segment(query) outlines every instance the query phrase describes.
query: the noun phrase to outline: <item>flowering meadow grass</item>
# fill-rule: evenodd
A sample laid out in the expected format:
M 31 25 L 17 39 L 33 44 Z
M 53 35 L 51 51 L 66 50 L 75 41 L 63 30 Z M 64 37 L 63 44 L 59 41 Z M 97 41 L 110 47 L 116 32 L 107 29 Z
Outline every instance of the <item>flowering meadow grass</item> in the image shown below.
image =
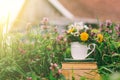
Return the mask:
M 22 32 L 7 32 L 7 33 L 3 35 L 3 26 L 0 25 L 0 80 L 65 80 L 65 78 L 62 74 L 61 70 L 62 66 L 61 64 L 64 60 L 64 58 L 72 58 L 70 52 L 70 42 L 71 42 L 68 38 L 68 34 L 66 29 L 63 34 L 59 34 L 56 26 L 49 23 L 47 18 L 44 18 L 42 22 L 31 27 L 34 25 L 31 24 L 28 25 L 25 32 L 21 33 Z M 100 24 L 102 25 L 97 24 L 98 28 L 94 28 L 90 27 L 87 25 L 91 30 L 91 35 L 95 38 L 96 48 L 93 54 L 88 57 L 94 58 L 97 62 L 99 72 L 104 80 L 109 80 L 111 75 L 112 79 L 116 75 L 112 75 L 115 72 L 119 72 L 115 74 L 119 74 L 120 70 L 120 26 L 117 24 L 110 22 L 112 21 L 107 21 L 107 22 Z M 84 42 L 87 39 L 83 39 Z M 80 35 L 77 36 L 82 36 L 82 34 Z M 83 79 L 86 80 L 90 80 L 88 79 Z

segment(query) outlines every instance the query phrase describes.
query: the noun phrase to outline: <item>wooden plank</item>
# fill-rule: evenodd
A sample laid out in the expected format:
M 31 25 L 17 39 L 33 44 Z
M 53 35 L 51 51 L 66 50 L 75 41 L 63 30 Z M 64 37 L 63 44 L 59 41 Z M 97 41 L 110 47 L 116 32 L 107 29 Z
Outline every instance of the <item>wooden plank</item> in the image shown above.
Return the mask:
M 86 77 L 87 79 L 100 80 L 100 76 L 96 70 L 63 70 L 62 72 L 64 76 L 65 74 L 66 80 L 72 80 L 72 75 L 75 79 L 76 80 L 80 80 L 80 77 Z

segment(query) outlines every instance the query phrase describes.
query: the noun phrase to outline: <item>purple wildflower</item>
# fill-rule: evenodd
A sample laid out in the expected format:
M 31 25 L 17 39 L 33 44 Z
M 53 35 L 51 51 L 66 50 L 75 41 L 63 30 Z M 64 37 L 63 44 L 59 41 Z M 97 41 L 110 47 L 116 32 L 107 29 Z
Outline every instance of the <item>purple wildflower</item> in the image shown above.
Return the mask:
M 115 28 L 115 30 L 119 32 L 120 30 L 120 25 L 118 24 Z
M 27 77 L 27 80 L 32 80 L 32 77 Z
M 112 25 L 112 21 L 110 20 L 106 20 L 106 24 L 104 24 L 108 27 Z

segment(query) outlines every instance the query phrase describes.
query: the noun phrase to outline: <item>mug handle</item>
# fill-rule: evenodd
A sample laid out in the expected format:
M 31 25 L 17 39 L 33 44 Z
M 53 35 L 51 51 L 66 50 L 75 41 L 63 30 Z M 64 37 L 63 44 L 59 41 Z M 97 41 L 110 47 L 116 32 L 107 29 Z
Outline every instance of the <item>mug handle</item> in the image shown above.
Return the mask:
M 88 45 L 88 49 L 91 49 L 90 46 L 93 46 L 93 49 L 87 54 L 87 58 L 92 52 L 93 54 L 93 52 L 95 49 L 96 44 L 92 43 Z

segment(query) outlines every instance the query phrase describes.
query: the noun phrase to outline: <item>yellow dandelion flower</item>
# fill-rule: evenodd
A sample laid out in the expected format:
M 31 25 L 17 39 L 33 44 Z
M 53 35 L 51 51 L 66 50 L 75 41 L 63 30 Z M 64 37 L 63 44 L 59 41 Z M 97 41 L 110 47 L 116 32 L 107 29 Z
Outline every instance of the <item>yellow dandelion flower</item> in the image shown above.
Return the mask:
M 88 33 L 84 32 L 80 34 L 80 39 L 83 41 L 87 41 L 89 36 Z
M 74 30 L 74 28 L 72 28 L 68 30 L 68 33 L 72 33 Z
M 102 34 L 98 34 L 97 36 L 98 42 L 102 42 L 103 40 L 103 35 Z

